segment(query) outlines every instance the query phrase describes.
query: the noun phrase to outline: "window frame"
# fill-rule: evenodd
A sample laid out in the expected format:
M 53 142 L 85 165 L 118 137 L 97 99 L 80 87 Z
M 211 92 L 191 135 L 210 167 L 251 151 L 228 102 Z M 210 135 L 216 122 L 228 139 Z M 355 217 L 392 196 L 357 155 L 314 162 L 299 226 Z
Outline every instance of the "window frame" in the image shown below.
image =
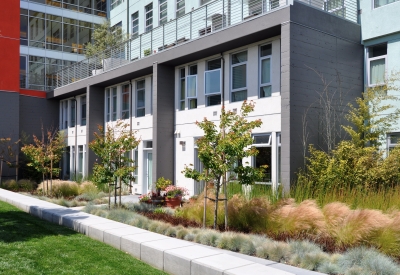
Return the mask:
M 167 23 L 168 21 L 168 0 L 159 0 L 158 5 L 159 3 L 159 26 L 163 26 L 162 25 Z M 165 16 L 162 16 L 162 12 L 165 11 L 161 9 L 163 8 L 161 7 L 165 6 L 166 14 L 165 12 Z M 163 21 L 165 22 L 162 22 Z
M 186 68 L 184 67 L 178 69 L 179 79 L 179 85 L 178 89 L 179 97 L 179 109 L 180 111 L 184 111 L 186 107 Z M 185 89 L 182 94 L 182 83 L 183 81 L 183 86 Z M 183 71 L 183 75 L 182 77 L 182 73 Z M 183 94 L 183 99 L 182 97 Z
M 117 111 L 118 107 L 118 88 L 119 87 L 115 86 L 110 89 L 111 93 L 110 92 L 111 102 L 111 121 L 115 121 L 118 119 L 118 115 Z
M 256 182 L 256 184 L 272 184 L 272 179 L 273 181 L 272 174 L 272 170 L 275 169 L 276 169 L 276 167 L 272 167 L 273 160 L 272 162 L 273 155 L 272 152 L 273 152 L 272 147 L 273 147 L 272 138 L 273 133 L 259 133 L 255 134 L 252 134 L 253 140 L 253 144 L 251 145 L 257 148 L 271 148 L 271 155 L 270 164 L 271 164 L 269 168 L 270 176 L 270 181 L 264 181 Z M 269 138 L 268 143 L 254 143 L 255 139 L 253 139 L 257 136 L 267 136 L 268 134 Z M 256 159 L 254 159 L 258 156 L 252 156 L 251 159 L 251 166 L 254 168 L 256 164 Z
M 144 117 L 146 113 L 146 83 L 145 79 L 139 79 L 141 80 L 137 80 L 135 84 L 136 92 L 136 113 L 135 111 L 136 116 L 134 117 Z M 143 102 L 143 106 L 140 107 L 138 106 L 139 100 L 138 101 L 139 91 L 143 91 L 144 95 Z M 138 89 L 138 84 L 143 81 L 144 85 L 143 88 Z M 138 111 L 143 109 L 144 111 L 143 115 L 138 116 Z
M 86 96 L 82 96 L 80 99 L 80 126 L 86 126 L 86 122 L 87 116 L 86 107 L 87 105 Z
M 133 38 L 138 37 L 139 33 L 139 15 L 138 10 L 131 15 L 131 37 Z M 134 31 L 134 28 L 137 27 L 137 31 Z M 136 18 L 133 17 L 136 16 Z
M 110 88 L 106 88 L 105 93 L 105 120 L 106 122 L 110 122 L 111 120 L 111 101 L 110 92 Z
M 400 0 L 396 0 L 390 3 L 386 3 L 386 4 L 380 6 L 376 6 L 375 3 L 377 0 L 373 0 L 372 3 L 372 9 L 376 9 L 379 8 L 395 3 L 400 1 Z
M 183 16 L 184 14 L 185 16 L 185 9 L 186 5 L 185 0 L 176 0 L 176 11 L 175 16 L 177 20 L 178 18 Z M 179 8 L 178 9 L 178 5 L 182 2 L 183 2 L 183 6 Z M 183 14 L 180 14 L 180 13 L 183 9 Z
M 371 71 L 370 73 L 371 65 L 370 67 L 371 61 L 373 61 L 383 59 L 385 60 L 385 68 L 384 79 L 388 78 L 387 77 L 387 54 L 385 55 L 383 55 L 375 57 L 369 58 L 371 57 L 367 57 L 367 83 L 368 87 L 373 87 L 380 86 L 384 85 L 384 82 L 371 84 Z
M 259 46 L 259 82 L 258 97 L 260 98 L 264 98 L 271 97 L 272 95 L 272 47 L 272 43 L 268 43 Z M 270 75 L 269 80 L 270 78 L 270 82 L 266 83 L 262 83 L 262 61 L 268 59 L 270 60 Z M 271 54 L 266 56 L 261 56 L 261 47 L 266 46 L 268 45 L 271 45 Z M 261 96 L 261 88 L 266 87 L 269 86 L 271 87 L 271 95 L 269 96 Z
M 188 100 L 188 109 L 197 109 L 198 88 L 198 68 L 197 64 L 193 64 L 188 66 L 188 72 L 186 78 L 186 96 Z M 187 79 L 194 77 L 195 81 L 195 96 L 189 96 L 189 88 L 188 90 L 189 80 Z M 196 74 L 192 74 L 191 75 L 190 70 L 192 67 L 196 67 Z M 191 107 L 191 102 L 195 102 L 195 107 Z
M 120 110 L 120 119 L 129 119 L 130 115 L 130 103 L 131 105 L 130 98 L 130 85 L 128 84 L 125 84 L 121 85 L 121 91 Z M 124 95 L 127 95 L 127 109 L 124 109 Z M 126 88 L 128 89 L 125 89 Z
M 153 4 L 152 2 L 150 3 L 144 7 L 144 14 L 145 14 L 144 18 L 145 24 L 144 23 L 145 29 L 145 33 L 151 31 L 153 28 Z M 151 17 L 147 18 L 147 16 L 150 12 L 151 13 Z M 147 21 L 151 20 L 151 22 L 148 26 Z M 150 8 L 147 12 L 146 9 L 151 6 L 151 10 Z
M 236 52 L 232 53 L 230 57 L 230 75 L 231 79 L 230 84 L 230 102 L 241 102 L 239 101 L 233 101 L 233 94 L 237 92 L 244 91 L 246 91 L 246 101 L 248 93 L 248 88 L 247 84 L 248 84 L 247 80 L 248 56 L 248 51 L 247 49 Z M 244 65 L 246 66 L 246 86 L 244 87 L 233 89 L 233 79 L 234 81 L 233 72 L 233 68 L 236 67 L 241 66 Z M 247 56 L 246 61 L 233 64 L 233 56 L 242 52 L 246 52 Z
M 217 59 L 208 60 L 206 66 L 207 64 L 206 69 L 204 72 L 204 90 L 205 102 L 205 106 L 214 106 L 221 105 L 222 101 L 222 62 L 221 58 L 217 58 Z M 218 71 L 219 71 L 220 81 L 219 85 L 220 83 L 219 93 L 206 93 L 206 77 L 207 73 L 213 72 Z M 216 60 L 220 60 L 221 64 L 220 63 L 221 67 L 216 69 L 210 70 L 208 68 L 208 63 Z M 217 95 L 220 95 L 220 102 L 221 103 L 212 105 L 208 104 L 208 100 L 211 96 L 212 97 Z

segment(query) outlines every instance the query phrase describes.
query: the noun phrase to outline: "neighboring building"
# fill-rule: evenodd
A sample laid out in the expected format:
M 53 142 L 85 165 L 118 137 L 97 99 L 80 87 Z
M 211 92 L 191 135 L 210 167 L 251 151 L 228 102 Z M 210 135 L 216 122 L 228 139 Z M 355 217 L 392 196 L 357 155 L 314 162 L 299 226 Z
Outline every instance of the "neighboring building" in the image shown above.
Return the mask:
M 84 59 L 83 51 L 85 44 L 89 42 L 94 26 L 103 22 L 107 15 L 107 0 L 37 0 L 13 1 L 3 1 L 0 11 L 0 78 L 0 137 L 11 137 L 16 140 L 27 133 L 31 138 L 33 134 L 41 135 L 42 124 L 45 129 L 58 126 L 58 101 L 52 100 L 47 100 L 47 92 L 53 90 L 54 72 Z M 3 176 L 12 176 L 16 173 L 12 171 L 4 171 Z
M 388 0 L 360 0 L 362 31 L 362 42 L 365 47 L 365 85 L 370 87 L 383 84 L 385 77 L 395 74 L 399 76 L 400 70 L 400 26 L 399 22 L 400 2 Z M 387 139 L 383 149 L 390 149 L 400 144 L 400 121 L 396 125 L 396 131 L 392 133 L 387 133 Z M 388 91 L 388 93 L 396 96 L 400 96 L 400 91 Z M 400 103 L 394 100 L 393 104 L 400 108 Z M 400 89 L 400 80 L 395 83 Z
M 89 175 L 97 156 L 86 146 L 93 139 L 97 126 L 123 119 L 138 131 L 142 141 L 136 151 L 130 153 L 137 165 L 136 183 L 133 190 L 137 193 L 146 193 L 156 179 L 162 176 L 170 179 L 179 186 L 186 186 L 192 195 L 201 191 L 201 185 L 185 178 L 181 172 L 186 164 L 191 163 L 200 168 L 195 142 L 203 133 L 195 124 L 196 120 L 208 119 L 218 123 L 222 99 L 228 109 L 239 110 L 243 100 L 255 100 L 256 108 L 249 118 L 263 120 L 262 127 L 254 130 L 254 143 L 261 153 L 253 159 L 244 160 L 255 166 L 267 164 L 269 167 L 263 182 L 275 186 L 282 184 L 287 190 L 303 162 L 302 134 L 304 127 L 309 132 L 308 143 L 318 146 L 324 146 L 319 130 L 321 111 L 318 94 L 325 88 L 318 73 L 322 74 L 329 84 L 329 96 L 338 96 L 337 90 L 342 89 L 346 90 L 344 102 L 353 101 L 363 91 L 363 49 L 356 1 L 337 1 L 315 2 L 310 6 L 308 1 L 263 1 L 259 0 L 239 1 L 218 0 L 214 1 L 139 1 L 129 5 L 126 1 L 118 0 L 111 2 L 110 16 L 112 24 L 120 26 L 132 37 L 130 41 L 104 53 L 99 57 L 86 60 L 66 68 L 55 76 L 57 87 L 48 100 L 59 101 L 60 126 L 68 135 L 67 149 L 62 167 L 64 177 L 70 177 L 73 172 Z M 306 121 L 301 120 L 307 112 Z

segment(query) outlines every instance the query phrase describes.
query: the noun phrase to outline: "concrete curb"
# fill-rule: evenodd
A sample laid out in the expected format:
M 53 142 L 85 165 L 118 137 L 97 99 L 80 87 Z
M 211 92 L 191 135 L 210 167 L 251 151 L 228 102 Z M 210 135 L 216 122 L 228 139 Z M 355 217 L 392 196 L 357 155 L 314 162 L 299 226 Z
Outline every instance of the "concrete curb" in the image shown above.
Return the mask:
M 252 261 L 251 257 L 245 258 L 230 254 L 190 242 L 169 237 L 117 222 L 57 205 L 44 201 L 2 189 L 0 189 L 0 199 L 32 215 L 56 224 L 65 226 L 96 240 L 103 242 L 128 253 L 137 258 L 159 269 L 171 274 L 182 275 L 207 275 L 211 274 L 228 275 L 245 275 L 249 274 L 256 275 L 283 275 L 306 274 L 319 274 L 314 272 L 297 269 L 302 272 L 291 273 L 271 266 Z

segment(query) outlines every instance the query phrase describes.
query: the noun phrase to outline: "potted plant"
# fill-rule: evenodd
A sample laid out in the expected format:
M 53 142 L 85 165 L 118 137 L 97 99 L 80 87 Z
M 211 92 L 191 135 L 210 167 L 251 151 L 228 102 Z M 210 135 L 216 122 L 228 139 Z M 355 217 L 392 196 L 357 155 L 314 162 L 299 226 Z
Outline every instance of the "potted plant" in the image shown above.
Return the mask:
M 166 194 L 166 199 L 165 199 L 167 208 L 168 207 L 175 208 L 175 207 L 180 206 L 182 200 L 182 196 L 189 194 L 187 189 L 183 187 L 179 187 L 172 185 L 169 186 L 165 188 Z
M 140 196 L 139 197 L 139 202 L 143 203 L 150 204 L 152 203 L 151 199 L 151 195 L 149 194 L 144 194 Z
M 169 186 L 173 184 L 172 183 L 171 180 L 165 179 L 164 177 L 160 177 L 156 182 L 156 187 L 157 193 L 161 195 L 162 196 L 164 196 L 166 192 L 165 193 L 165 189 Z

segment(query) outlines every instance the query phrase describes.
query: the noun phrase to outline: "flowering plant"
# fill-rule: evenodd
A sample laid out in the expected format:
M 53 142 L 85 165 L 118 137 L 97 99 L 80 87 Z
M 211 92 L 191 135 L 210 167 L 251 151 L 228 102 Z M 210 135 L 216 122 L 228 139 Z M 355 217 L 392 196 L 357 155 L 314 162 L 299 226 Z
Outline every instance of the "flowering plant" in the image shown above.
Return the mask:
M 147 194 L 144 194 L 140 196 L 139 197 L 139 201 L 142 202 L 147 202 L 151 200 L 151 193 Z
M 181 197 L 185 195 L 188 195 L 188 190 L 186 188 L 182 187 L 178 187 L 173 185 L 169 185 L 169 186 L 165 188 L 166 194 L 166 195 L 168 198 Z
M 172 184 L 171 180 L 165 179 L 163 178 L 165 177 L 160 177 L 156 182 L 156 188 L 162 190 L 166 190 L 164 189 Z

